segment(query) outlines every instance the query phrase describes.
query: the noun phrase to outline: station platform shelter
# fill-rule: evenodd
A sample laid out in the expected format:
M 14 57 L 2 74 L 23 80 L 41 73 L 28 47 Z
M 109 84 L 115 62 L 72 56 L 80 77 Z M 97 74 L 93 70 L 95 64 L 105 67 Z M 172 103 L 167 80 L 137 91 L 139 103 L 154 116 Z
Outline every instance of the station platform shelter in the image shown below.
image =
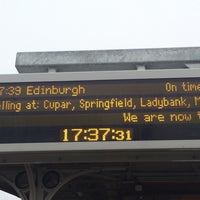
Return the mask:
M 181 126 L 169 123 L 166 132 L 162 127 L 162 131 L 157 130 L 156 134 L 152 133 L 154 129 L 150 126 L 145 127 L 145 132 L 151 132 L 153 139 L 145 137 L 144 140 L 149 140 L 140 143 L 138 135 L 138 142 L 135 140 L 133 146 L 131 142 L 124 141 L 118 143 L 113 147 L 109 141 L 104 141 L 104 145 L 100 149 L 100 145 L 103 141 L 94 141 L 90 149 L 79 140 L 80 146 L 73 147 L 72 143 L 67 149 L 63 149 L 63 145 L 59 145 L 46 142 L 41 142 L 38 146 L 38 142 L 18 144 L 0 144 L 0 189 L 17 196 L 23 200 L 200 200 L 200 126 L 197 120 L 191 121 L 187 123 L 186 131 Z M 177 76 L 179 81 L 183 79 L 187 81 L 188 76 L 191 80 L 195 79 L 196 91 L 190 94 L 190 99 L 195 98 L 198 100 L 200 87 L 200 48 L 194 47 L 192 48 L 150 49 L 122 50 L 85 51 L 63 52 L 27 52 L 17 54 L 16 63 L 16 67 L 20 74 L 12 80 L 20 79 L 17 81 L 29 82 L 30 76 L 36 79 L 44 74 L 50 74 L 45 77 L 64 76 L 71 78 L 84 74 L 90 74 L 90 79 L 96 79 L 92 77 L 95 76 L 100 80 L 102 73 L 106 77 L 111 77 L 115 74 L 126 74 L 130 80 L 130 75 L 139 76 L 141 80 L 146 79 L 150 76 L 156 75 L 158 80 L 163 79 L 156 74 L 160 74 L 167 80 L 168 72 L 174 80 Z M 187 109 L 184 110 L 185 114 L 192 113 L 200 111 L 200 107 L 197 102 L 192 109 L 192 104 L 188 104 Z M 185 104 L 183 98 L 188 98 L 185 93 L 175 93 L 174 96 L 179 96 L 182 101 L 182 107 Z M 178 133 L 175 137 L 170 131 L 175 125 Z M 161 141 L 155 137 L 163 134 L 167 136 Z M 0 83 L 4 85 L 5 79 L 3 75 L 0 79 Z M 160 93 L 160 98 L 166 97 L 166 93 Z M 160 111 L 151 110 L 147 112 L 159 113 Z M 163 115 L 158 120 L 162 121 L 165 114 L 162 110 Z M 54 78 L 46 78 L 45 81 L 52 81 Z M 87 131 L 79 128 L 80 131 L 87 133 Z M 187 135 L 182 139 L 182 133 Z M 167 110 L 174 111 L 174 107 Z M 192 125 L 190 130 L 190 122 L 196 125 Z M 168 139 L 168 134 L 173 138 Z M 9 101 L 14 100 L 9 97 Z M 82 139 L 88 139 L 86 136 Z M 113 128 L 111 132 L 115 132 Z M 137 119 L 132 118 L 133 121 Z M 48 123 L 55 123 L 51 121 Z

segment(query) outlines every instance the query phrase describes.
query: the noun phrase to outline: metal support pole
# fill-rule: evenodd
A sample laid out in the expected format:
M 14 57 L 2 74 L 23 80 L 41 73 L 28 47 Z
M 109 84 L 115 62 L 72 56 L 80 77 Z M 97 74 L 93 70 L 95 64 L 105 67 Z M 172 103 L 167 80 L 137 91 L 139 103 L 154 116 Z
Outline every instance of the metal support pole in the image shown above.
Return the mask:
M 32 169 L 30 165 L 26 164 L 25 167 L 27 174 L 29 186 L 29 191 L 30 189 L 29 194 L 29 200 L 40 200 L 36 198 L 36 189 L 34 177 Z

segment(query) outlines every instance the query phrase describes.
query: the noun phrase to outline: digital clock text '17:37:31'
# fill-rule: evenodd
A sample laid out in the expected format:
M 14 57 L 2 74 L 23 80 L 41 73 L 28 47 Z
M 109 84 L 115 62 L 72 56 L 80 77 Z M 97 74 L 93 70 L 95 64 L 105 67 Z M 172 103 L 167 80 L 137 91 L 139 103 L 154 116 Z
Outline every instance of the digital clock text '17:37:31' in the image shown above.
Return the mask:
M 107 128 L 70 128 L 62 129 L 61 134 L 61 141 L 64 142 L 89 142 L 108 141 L 132 141 L 133 139 L 133 132 L 131 129 L 121 128 L 109 128 L 105 127 Z

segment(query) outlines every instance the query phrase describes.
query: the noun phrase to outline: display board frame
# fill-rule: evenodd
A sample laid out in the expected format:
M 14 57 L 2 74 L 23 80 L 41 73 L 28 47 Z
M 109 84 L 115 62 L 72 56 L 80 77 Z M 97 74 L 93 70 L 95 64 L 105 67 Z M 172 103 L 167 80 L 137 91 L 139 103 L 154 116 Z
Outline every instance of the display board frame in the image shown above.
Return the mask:
M 0 144 L 0 153 L 8 153 L 17 152 L 24 153 L 33 152 L 37 153 L 44 152 L 54 152 L 91 151 L 136 151 L 140 150 L 144 151 L 153 150 L 187 150 L 189 149 L 194 150 L 200 148 L 200 140 L 170 140 L 162 141 L 156 140 L 158 141 L 125 141 L 117 142 L 113 141 L 109 142 L 97 142 L 93 143 L 89 142 L 63 143 L 29 143 L 7 144 Z M 110 71 L 78 72 L 60 73 L 38 74 L 40 73 L 32 74 L 3 75 L 0 76 L 0 83 L 4 83 L 33 82 L 69 81 L 106 80 L 113 80 L 136 79 L 151 79 L 174 78 L 200 78 L 200 69 L 173 69 L 171 70 L 157 70 L 135 71 Z

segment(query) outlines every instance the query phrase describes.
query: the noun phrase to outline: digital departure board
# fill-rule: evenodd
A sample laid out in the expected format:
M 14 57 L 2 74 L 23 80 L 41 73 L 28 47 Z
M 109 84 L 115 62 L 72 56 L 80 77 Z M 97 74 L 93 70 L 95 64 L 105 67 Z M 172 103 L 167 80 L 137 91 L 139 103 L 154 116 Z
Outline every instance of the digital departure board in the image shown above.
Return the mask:
M 136 78 L 129 76 L 119 78 L 120 71 L 117 76 L 112 75 L 112 79 L 106 78 L 93 79 L 92 74 L 87 75 L 91 78 L 83 78 L 72 80 L 64 79 L 62 74 L 62 79 L 50 80 L 40 78 L 39 80 L 24 78 L 21 81 L 19 75 L 18 81 L 0 81 L 0 143 L 68 143 L 87 142 L 91 143 L 104 142 L 122 142 L 164 140 L 189 140 L 200 139 L 200 77 L 191 76 L 178 77 L 152 76 L 141 76 Z M 37 79 L 37 73 L 34 78 Z

